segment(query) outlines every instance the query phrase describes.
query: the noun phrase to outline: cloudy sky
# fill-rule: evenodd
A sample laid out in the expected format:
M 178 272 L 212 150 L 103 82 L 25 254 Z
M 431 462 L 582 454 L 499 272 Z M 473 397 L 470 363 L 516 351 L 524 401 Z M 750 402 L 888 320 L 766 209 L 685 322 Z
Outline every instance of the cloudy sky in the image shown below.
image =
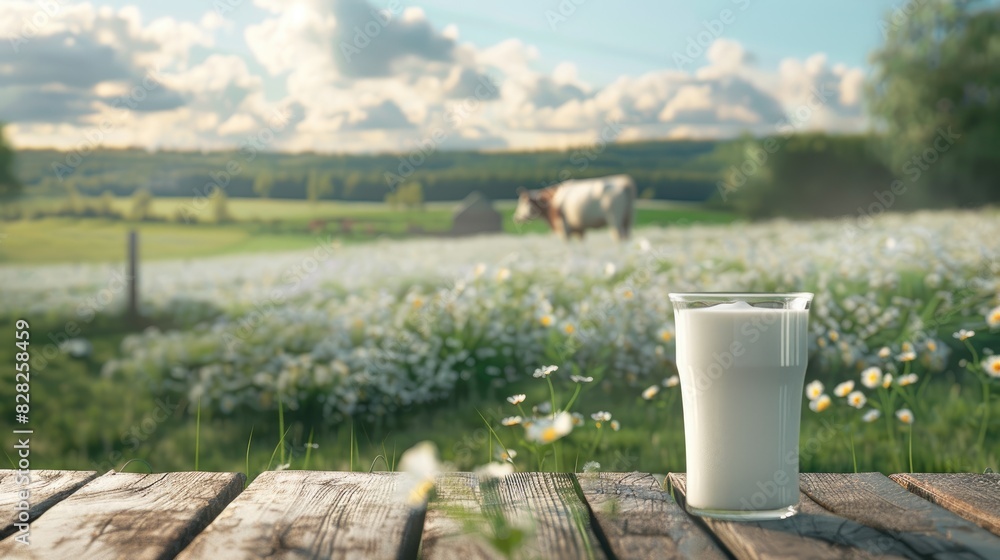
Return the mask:
M 787 0 L 634 1 L 588 0 L 507 0 L 503 2 L 371 0 L 195 0 L 143 1 L 0 0 L 0 117 L 14 146 L 71 148 L 88 145 L 207 150 L 238 147 L 250 138 L 272 150 L 336 152 L 405 151 L 431 141 L 442 149 L 523 149 L 580 145 L 609 130 L 618 139 L 728 137 L 742 132 L 771 133 L 786 127 L 850 132 L 868 127 L 860 97 L 869 52 L 880 43 L 886 15 L 897 5 L 887 0 L 842 0 L 822 3 Z

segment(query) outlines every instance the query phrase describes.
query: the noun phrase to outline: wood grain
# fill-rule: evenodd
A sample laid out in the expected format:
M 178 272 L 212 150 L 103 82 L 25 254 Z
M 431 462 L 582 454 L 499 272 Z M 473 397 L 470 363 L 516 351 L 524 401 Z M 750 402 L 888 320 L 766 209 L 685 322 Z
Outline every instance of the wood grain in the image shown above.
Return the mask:
M 499 480 L 481 485 L 484 500 L 483 507 L 488 516 L 491 508 L 503 515 L 509 524 L 525 526 L 531 536 L 516 552 L 515 558 L 578 559 L 589 558 L 602 559 L 607 556 L 591 526 L 589 511 L 579 496 L 573 476 L 565 473 L 516 473 Z
M 894 474 L 889 477 L 906 489 L 920 497 L 930 501 L 980 526 L 996 535 L 1000 536 L 1000 473 L 981 474 L 967 473 L 956 473 L 952 474 Z
M 440 474 L 436 482 L 435 498 L 428 504 L 421 542 L 420 557 L 429 560 L 448 560 L 499 559 L 504 557 L 483 538 L 484 520 L 482 507 L 483 499 L 478 478 L 474 473 L 457 473 Z
M 597 525 L 613 554 L 619 558 L 710 559 L 729 558 L 708 533 L 685 512 L 651 475 L 640 473 L 593 473 L 575 475 Z
M 415 557 L 418 549 L 424 510 L 422 506 L 415 509 L 406 504 L 399 489 L 403 475 L 396 473 L 370 473 L 296 471 L 264 472 L 200 535 L 178 556 L 179 560 L 198 560 L 210 558 L 224 558 L 228 560 L 269 558 L 362 558 L 371 559 Z
M 840 474 L 809 474 L 802 477 L 801 485 L 804 492 L 824 507 L 851 520 L 879 529 L 898 539 L 923 557 L 949 559 L 1000 558 L 1000 539 L 978 526 L 942 508 L 907 491 L 880 473 Z
M 0 540 L 18 532 L 16 525 L 19 511 L 14 508 L 20 503 L 19 492 L 27 488 L 30 494 L 28 513 L 30 520 L 34 521 L 51 507 L 80 488 L 87 482 L 97 476 L 96 471 L 71 471 L 37 470 L 29 471 L 30 483 L 22 486 L 15 470 L 0 470 Z
M 920 558 L 914 552 L 897 540 L 884 533 L 834 514 L 820 506 L 804 494 L 800 493 L 800 513 L 788 519 L 756 522 L 738 522 L 704 518 L 699 518 L 727 548 L 730 553 L 740 559 L 790 559 L 809 558 L 818 559 L 863 558 Z M 669 478 L 677 501 L 682 502 L 685 492 L 685 475 L 681 473 L 670 473 Z
M 98 560 L 106 559 L 155 560 L 172 558 L 220 512 L 242 490 L 244 479 L 243 474 L 191 472 L 154 474 L 116 473 L 112 471 L 87 483 L 81 488 L 53 506 L 31 526 L 30 546 L 21 545 L 8 538 L 0 543 L 0 558 L 49 559 L 56 558 Z

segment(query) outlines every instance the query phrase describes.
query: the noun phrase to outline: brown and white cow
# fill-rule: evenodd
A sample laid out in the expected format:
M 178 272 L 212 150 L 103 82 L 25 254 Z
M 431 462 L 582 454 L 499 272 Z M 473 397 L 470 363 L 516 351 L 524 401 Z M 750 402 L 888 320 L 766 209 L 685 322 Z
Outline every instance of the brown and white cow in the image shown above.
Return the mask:
M 513 218 L 516 223 L 522 223 L 535 218 L 545 219 L 553 231 L 565 239 L 572 235 L 583 238 L 585 230 L 608 226 L 614 240 L 623 240 L 629 237 L 634 219 L 634 210 L 637 188 L 629 175 L 616 175 L 605 177 L 566 181 L 547 188 L 535 190 L 518 189 L 519 199 Z

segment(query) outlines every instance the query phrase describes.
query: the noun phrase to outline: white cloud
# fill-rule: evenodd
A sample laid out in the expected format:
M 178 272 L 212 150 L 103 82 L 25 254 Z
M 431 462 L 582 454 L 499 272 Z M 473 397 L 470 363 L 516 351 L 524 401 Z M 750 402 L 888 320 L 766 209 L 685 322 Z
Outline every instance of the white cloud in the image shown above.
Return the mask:
M 104 118 L 115 117 L 116 129 L 105 137 L 105 143 L 180 148 L 234 147 L 240 138 L 265 126 L 279 106 L 290 116 L 273 149 L 344 151 L 407 150 L 436 131 L 445 131 L 442 148 L 564 147 L 588 143 L 607 122 L 621 123 L 620 140 L 731 136 L 746 131 L 758 134 L 774 133 L 789 113 L 809 116 L 794 121 L 800 129 L 861 130 L 866 122 L 861 109 L 862 69 L 830 64 L 824 54 L 783 60 L 776 69 L 758 68 L 749 49 L 734 40 L 719 39 L 707 49 L 705 65 L 690 71 L 658 70 L 601 84 L 584 83 L 575 64 L 565 61 L 543 72 L 538 48 L 514 37 L 483 48 L 458 41 L 458 28 L 452 24 L 438 29 L 421 9 L 390 2 L 389 9 L 377 9 L 365 0 L 253 0 L 265 16 L 241 30 L 251 57 L 215 49 L 215 32 L 233 30 L 234 22 L 211 11 L 190 22 L 167 17 L 146 22 L 138 8 L 114 9 L 71 3 L 22 47 L 17 57 L 0 52 L 0 119 L 16 122 L 9 132 L 16 145 L 76 145 L 84 130 Z M 34 2 L 19 1 L 0 15 L 0 39 L 16 36 L 23 19 L 38 9 Z M 155 87 L 143 90 L 144 100 L 128 110 L 112 107 L 115 100 L 134 92 L 148 75 L 156 78 Z

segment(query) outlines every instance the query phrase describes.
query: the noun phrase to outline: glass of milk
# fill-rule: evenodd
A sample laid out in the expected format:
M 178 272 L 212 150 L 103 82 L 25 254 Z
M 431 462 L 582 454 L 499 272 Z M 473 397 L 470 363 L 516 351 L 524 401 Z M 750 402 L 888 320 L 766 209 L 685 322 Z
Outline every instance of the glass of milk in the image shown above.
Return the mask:
M 742 520 L 782 519 L 796 514 L 799 502 L 799 473 L 798 450 L 801 402 L 807 360 L 807 325 L 812 293 L 670 293 L 676 324 L 676 360 L 681 383 L 686 447 L 686 501 L 689 512 L 706 517 Z

